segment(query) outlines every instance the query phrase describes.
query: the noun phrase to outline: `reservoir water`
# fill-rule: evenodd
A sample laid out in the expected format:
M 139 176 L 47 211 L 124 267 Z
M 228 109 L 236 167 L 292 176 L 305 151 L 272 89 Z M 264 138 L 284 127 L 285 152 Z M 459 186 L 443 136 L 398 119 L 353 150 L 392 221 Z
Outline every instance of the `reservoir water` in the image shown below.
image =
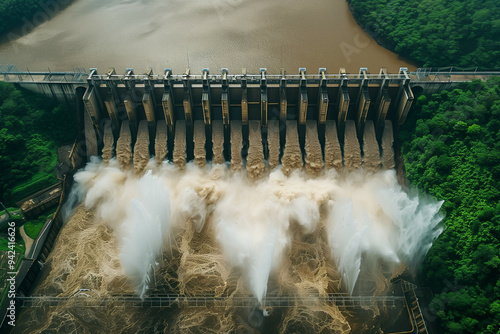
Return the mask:
M 188 66 L 195 74 L 207 67 L 214 73 L 226 66 L 232 74 L 240 73 L 243 67 L 250 73 L 257 73 L 260 67 L 266 67 L 269 73 L 278 73 L 282 67 L 289 73 L 297 73 L 299 67 L 306 67 L 309 73 L 316 73 L 319 67 L 326 67 L 330 73 L 336 73 L 341 66 L 351 73 L 357 73 L 360 67 L 368 67 L 370 72 L 378 72 L 380 67 L 387 67 L 390 72 L 398 71 L 399 67 L 407 67 L 412 71 L 416 67 L 377 44 L 356 22 L 344 0 L 320 0 L 300 1 L 278 0 L 138 0 L 76 0 L 68 7 L 23 36 L 20 29 L 10 36 L 21 36 L 0 45 L 0 64 L 15 64 L 19 70 L 42 71 L 69 71 L 76 67 L 84 68 L 97 67 L 102 73 L 112 66 L 121 74 L 130 66 L 140 73 L 151 67 L 158 74 L 168 67 L 173 69 L 174 73 L 183 73 Z M 27 17 L 27 22 L 36 22 L 33 18 Z

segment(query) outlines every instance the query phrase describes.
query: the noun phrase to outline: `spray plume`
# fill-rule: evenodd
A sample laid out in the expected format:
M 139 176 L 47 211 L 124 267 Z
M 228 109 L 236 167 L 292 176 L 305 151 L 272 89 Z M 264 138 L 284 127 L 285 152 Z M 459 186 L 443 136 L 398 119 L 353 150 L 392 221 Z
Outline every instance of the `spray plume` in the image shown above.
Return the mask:
M 266 295 L 269 276 L 274 271 L 278 271 L 291 245 L 291 226 L 297 225 L 305 236 L 316 231 L 321 215 L 325 216 L 327 237 L 333 258 L 349 293 L 353 293 L 360 272 L 374 270 L 380 262 L 394 269 L 402 263 L 408 267 L 415 268 L 441 231 L 438 224 L 442 218 L 439 214 L 440 202 L 423 203 L 416 197 L 411 197 L 401 189 L 392 170 L 367 175 L 360 171 L 340 175 L 333 171 L 311 178 L 306 172 L 297 170 L 287 177 L 279 168 L 258 179 L 251 178 L 243 171 L 232 171 L 221 165 L 200 169 L 190 162 L 183 172 L 173 165 L 165 164 L 138 176 L 129 171 L 122 171 L 113 159 L 108 166 L 93 161 L 84 171 L 74 177 L 85 196 L 84 204 L 89 208 L 96 208 L 101 217 L 111 225 L 122 239 L 120 257 L 124 269 L 139 295 L 143 296 L 150 285 L 152 273 L 166 240 L 173 238 L 169 228 L 172 225 L 185 229 L 185 224 L 193 224 L 196 233 L 203 233 L 208 220 L 212 222 L 217 243 L 231 266 L 241 269 L 254 296 L 261 302 Z M 149 163 L 149 168 L 155 167 L 155 163 Z

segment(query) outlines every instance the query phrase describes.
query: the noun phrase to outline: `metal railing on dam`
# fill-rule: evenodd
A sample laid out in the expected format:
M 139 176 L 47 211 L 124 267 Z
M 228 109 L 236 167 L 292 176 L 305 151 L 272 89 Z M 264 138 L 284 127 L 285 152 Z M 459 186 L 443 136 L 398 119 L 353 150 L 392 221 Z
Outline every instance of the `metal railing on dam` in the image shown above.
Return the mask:
M 42 82 L 63 83 L 86 83 L 91 71 L 81 68 L 76 68 L 71 71 L 61 71 L 57 72 L 47 71 L 19 71 L 16 66 L 8 65 L 0 65 L 0 81 L 16 83 Z M 414 72 L 408 72 L 408 76 L 412 82 L 417 82 L 421 81 L 426 82 L 430 81 L 439 82 L 462 82 L 477 79 L 484 79 L 493 76 L 500 76 L 500 71 L 459 70 L 453 67 L 447 67 L 445 68 L 419 68 Z M 138 80 L 147 80 L 151 79 L 162 80 L 164 75 L 155 74 L 149 73 L 128 75 L 114 73 L 111 78 L 119 80 L 132 77 Z M 260 77 L 259 74 L 230 75 L 236 77 Z M 327 73 L 327 79 L 341 78 L 341 74 L 333 74 Z M 306 74 L 307 78 L 320 78 L 320 74 Z M 367 73 L 369 78 L 375 78 L 380 75 L 377 73 Z M 198 80 L 202 78 L 202 74 L 196 75 L 191 74 L 190 77 Z M 281 74 L 268 75 L 269 78 L 281 78 Z M 345 74 L 349 78 L 356 78 L 359 74 Z M 398 78 L 402 76 L 399 74 L 389 74 L 389 77 Z M 172 75 L 172 77 L 182 78 L 185 74 Z M 294 77 L 299 78 L 299 74 L 294 75 L 286 74 L 290 78 Z M 98 75 L 94 74 L 98 77 L 107 78 L 108 74 Z M 216 78 L 221 75 L 210 74 L 210 78 Z

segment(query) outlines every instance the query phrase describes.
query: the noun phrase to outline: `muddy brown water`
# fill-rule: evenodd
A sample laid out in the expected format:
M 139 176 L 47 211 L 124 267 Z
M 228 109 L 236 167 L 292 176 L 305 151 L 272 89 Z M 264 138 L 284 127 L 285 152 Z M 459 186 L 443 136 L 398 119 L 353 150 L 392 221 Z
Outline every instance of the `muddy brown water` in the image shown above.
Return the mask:
M 349 73 L 357 73 L 360 67 L 368 67 L 370 72 L 378 72 L 380 67 L 387 67 L 390 72 L 398 71 L 399 67 L 407 67 L 414 71 L 414 66 L 376 43 L 356 22 L 344 0 L 322 0 L 300 1 L 278 0 L 166 0 L 121 1 L 77 0 L 67 8 L 26 34 L 21 34 L 42 16 L 26 18 L 26 26 L 9 35 L 10 40 L 0 45 L 0 64 L 15 64 L 19 70 L 42 71 L 69 71 L 76 67 L 84 68 L 97 67 L 101 73 L 114 66 L 118 73 L 124 73 L 126 68 L 133 67 L 138 74 L 150 67 L 157 73 L 161 73 L 166 66 L 172 68 L 174 73 L 182 73 L 187 66 L 196 74 L 206 67 L 213 73 L 218 73 L 222 67 L 227 67 L 231 73 L 240 73 L 244 67 L 251 73 L 258 73 L 259 67 L 266 67 L 268 72 L 279 73 L 280 68 L 285 68 L 290 73 L 297 73 L 299 67 L 306 67 L 309 73 L 317 73 L 319 67 L 326 67 L 330 73 L 337 73 L 340 67 L 345 67 Z

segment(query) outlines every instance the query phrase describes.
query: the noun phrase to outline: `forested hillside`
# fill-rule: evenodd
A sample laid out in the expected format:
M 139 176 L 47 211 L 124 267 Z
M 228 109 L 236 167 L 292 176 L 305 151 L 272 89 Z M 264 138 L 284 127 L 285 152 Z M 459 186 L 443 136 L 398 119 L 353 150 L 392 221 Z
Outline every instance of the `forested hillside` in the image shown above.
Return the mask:
M 469 67 L 478 67 L 484 69 L 500 69 L 500 1 L 496 0 L 347 0 L 355 17 L 362 27 L 384 46 L 424 67 L 454 66 Z
M 53 17 L 60 10 L 73 1 L 65 0 L 41 1 L 39 0 L 0 0 L 0 36 L 4 35 L 12 31 L 16 28 L 22 28 L 20 33 L 24 34 L 37 25 Z M 17 32 L 14 36 L 18 36 Z M 5 36 L 8 38 L 13 36 Z
M 0 82 L 0 201 L 10 205 L 24 197 L 28 193 L 35 192 L 52 184 L 57 181 L 54 169 L 57 162 L 57 147 L 66 142 L 70 142 L 74 139 L 75 117 L 74 112 L 69 111 L 67 106 L 58 104 L 44 96 L 39 95 L 23 90 L 16 89 L 12 84 Z
M 436 296 L 431 305 L 432 315 L 440 318 L 445 333 L 498 333 L 500 326 L 500 187 L 499 181 L 500 174 L 500 78 L 494 78 L 486 82 L 474 81 L 450 92 L 444 91 L 429 98 L 421 96 L 400 137 L 409 181 L 420 189 L 445 202 L 444 207 L 446 211 L 445 230 L 430 250 L 421 271 L 423 284 L 431 287 Z

